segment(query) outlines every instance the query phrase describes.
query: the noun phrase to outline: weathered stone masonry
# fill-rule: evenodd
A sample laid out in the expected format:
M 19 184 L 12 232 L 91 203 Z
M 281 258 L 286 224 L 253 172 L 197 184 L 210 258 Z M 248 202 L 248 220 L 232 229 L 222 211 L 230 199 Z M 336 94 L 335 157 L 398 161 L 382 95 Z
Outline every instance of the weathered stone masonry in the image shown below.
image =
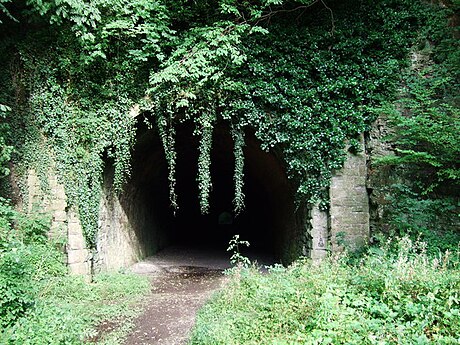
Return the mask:
M 27 205 L 29 213 L 36 204 L 45 212 L 51 214 L 52 218 L 51 230 L 49 236 L 60 242 L 66 243 L 65 248 L 67 263 L 71 272 L 77 274 L 90 274 L 90 252 L 87 248 L 83 235 L 82 228 L 78 217 L 75 212 L 69 210 L 63 185 L 59 183 L 53 169 L 50 169 L 47 175 L 47 182 L 49 189 L 48 193 L 43 193 L 41 186 L 40 180 L 35 171 L 31 169 L 28 174 L 27 184 L 28 196 Z
M 341 248 L 337 242 L 342 240 L 352 250 L 358 248 L 368 242 L 369 238 L 369 198 L 366 185 L 367 181 L 367 158 L 365 150 L 363 137 L 361 137 L 361 144 L 360 151 L 356 154 L 347 153 L 347 158 L 343 167 L 340 171 L 335 172 L 331 182 L 329 193 L 330 199 L 329 212 L 321 211 L 318 207 L 314 207 L 311 211 L 311 231 L 312 243 L 309 255 L 312 259 L 319 259 L 325 257 L 328 251 L 340 250 Z
M 337 240 L 341 237 L 348 246 L 356 248 L 366 243 L 369 238 L 369 200 L 366 187 L 367 169 L 367 161 L 362 138 L 361 143 L 363 151 L 355 155 L 348 153 L 343 169 L 335 173 L 330 185 L 330 204 L 328 212 L 322 211 L 316 206 L 309 211 L 309 220 L 301 231 L 308 232 L 309 240 L 302 251 L 303 255 L 316 259 L 322 259 L 329 251 L 340 250 Z M 119 199 L 106 194 L 101 201 L 97 254 L 94 258 L 94 265 L 100 270 L 112 270 L 128 266 L 148 255 L 141 244 L 142 236 L 135 232 L 136 218 L 131 217 L 137 205 L 133 205 L 128 208 L 122 206 Z M 87 249 L 82 232 L 82 228 L 77 215 L 72 211 L 68 207 L 63 186 L 58 183 L 56 176 L 51 169 L 48 175 L 49 195 L 45 196 L 40 187 L 40 183 L 35 171 L 31 170 L 28 176 L 27 186 L 29 194 L 28 203 L 29 211 L 34 204 L 40 204 L 45 211 L 51 213 L 53 218 L 50 236 L 64 240 L 68 266 L 71 272 L 77 274 L 89 274 L 91 269 L 91 252 Z M 111 188 L 105 188 L 106 192 Z
M 331 236 L 332 250 L 338 248 L 337 241 L 337 236 L 343 235 L 343 241 L 353 249 L 363 246 L 369 240 L 369 200 L 366 186 L 367 176 L 367 162 L 363 138 L 361 138 L 361 150 L 356 154 L 349 154 L 342 169 L 336 173 L 331 182 L 330 191 L 330 232 Z

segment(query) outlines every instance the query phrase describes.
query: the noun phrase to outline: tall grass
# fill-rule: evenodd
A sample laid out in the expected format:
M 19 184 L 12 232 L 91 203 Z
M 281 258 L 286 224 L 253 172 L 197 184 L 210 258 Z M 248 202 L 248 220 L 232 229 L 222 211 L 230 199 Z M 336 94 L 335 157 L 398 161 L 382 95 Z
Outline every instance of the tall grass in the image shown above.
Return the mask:
M 94 282 L 89 283 L 82 276 L 63 276 L 54 278 L 42 283 L 38 289 L 39 293 L 35 298 L 34 305 L 26 313 L 10 326 L 4 329 L 0 336 L 0 344 L 26 344 L 30 345 L 47 344 L 82 344 L 96 341 L 100 344 L 121 344 L 123 338 L 132 325 L 132 320 L 141 311 L 140 298 L 151 290 L 149 282 L 146 278 L 130 274 L 114 273 L 95 276 Z M 111 325 L 110 329 L 105 328 L 103 333 L 98 326 L 103 324 Z
M 451 253 L 433 257 L 428 256 L 423 243 L 414 242 L 406 236 L 377 248 L 372 248 L 358 263 L 350 264 L 346 256 L 333 257 L 320 263 L 302 259 L 288 268 L 277 266 L 271 267 L 268 274 L 264 274 L 253 268 L 233 270 L 229 285 L 215 296 L 200 312 L 190 341 L 191 345 L 274 344 L 278 345 L 311 344 L 460 344 L 460 271 Z
M 101 344 L 119 344 L 131 325 L 132 320 L 140 310 L 139 300 L 150 291 L 150 284 L 147 278 L 123 273 L 104 274 L 96 275 L 90 284 L 85 277 L 68 275 L 62 252 L 58 248 L 62 243 L 58 245 L 47 238 L 50 223 L 47 215 L 25 215 L 14 210 L 5 199 L 0 198 L 0 344 L 23 345 L 59 344 L 74 345 L 97 341 Z M 103 332 L 99 325 L 105 322 L 115 332 Z

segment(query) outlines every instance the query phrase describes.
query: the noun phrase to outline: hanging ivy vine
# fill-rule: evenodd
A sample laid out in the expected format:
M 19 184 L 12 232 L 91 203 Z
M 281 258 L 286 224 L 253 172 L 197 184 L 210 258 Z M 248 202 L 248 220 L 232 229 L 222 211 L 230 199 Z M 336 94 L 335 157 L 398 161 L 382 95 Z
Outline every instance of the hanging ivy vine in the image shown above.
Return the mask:
M 235 214 L 238 215 L 243 211 L 245 205 L 244 200 L 245 197 L 243 189 L 244 185 L 244 154 L 243 149 L 245 144 L 244 137 L 244 131 L 236 128 L 232 128 L 231 132 L 234 143 L 234 156 L 235 162 L 234 173 L 234 177 L 233 177 L 235 193 L 233 202 Z
M 64 184 L 69 204 L 77 207 L 82 226 L 85 230 L 85 237 L 89 246 L 94 247 L 98 229 L 99 206 L 102 190 L 102 180 L 104 164 L 103 157 L 105 153 L 114 158 L 115 175 L 114 180 L 114 187 L 120 189 L 124 180 L 129 176 L 130 166 L 130 151 L 134 138 L 133 121 L 128 115 L 129 110 L 127 101 L 119 98 L 115 104 L 106 103 L 97 109 L 85 108 L 72 104 L 66 97 L 64 90 L 58 85 L 48 79 L 46 88 L 37 88 L 31 93 L 30 102 L 30 109 L 35 115 L 35 122 L 41 126 L 42 133 L 46 135 L 48 144 L 44 150 L 37 151 L 36 156 L 47 150 L 53 154 L 58 175 Z M 50 168 L 46 166 L 39 167 L 40 170 Z
M 171 123 L 171 118 L 169 122 L 168 120 L 161 116 L 156 117 L 157 122 L 157 126 L 159 135 L 162 142 L 168 165 L 168 173 L 169 189 L 171 206 L 174 213 L 178 210 L 178 206 L 176 190 L 176 164 L 177 154 L 175 148 L 175 127 Z
M 206 112 L 200 122 L 201 127 L 197 130 L 201 135 L 200 145 L 199 146 L 198 169 L 198 174 L 197 178 L 199 191 L 200 208 L 202 213 L 205 214 L 209 212 L 209 198 L 212 187 L 211 174 L 210 170 L 211 164 L 211 154 L 213 131 L 214 122 L 212 116 L 207 116 Z

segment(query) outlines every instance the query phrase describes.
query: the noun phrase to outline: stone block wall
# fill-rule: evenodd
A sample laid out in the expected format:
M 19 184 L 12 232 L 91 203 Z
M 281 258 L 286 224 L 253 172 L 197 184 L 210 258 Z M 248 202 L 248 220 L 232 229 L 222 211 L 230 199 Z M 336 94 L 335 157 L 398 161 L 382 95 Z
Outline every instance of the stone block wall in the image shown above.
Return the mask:
M 361 138 L 361 151 L 356 154 L 348 153 L 343 168 L 335 173 L 332 179 L 330 189 L 330 234 L 332 250 L 336 250 L 340 249 L 339 242 L 341 236 L 347 246 L 354 250 L 367 243 L 369 239 L 369 199 L 366 185 L 367 179 L 367 158 L 365 153 L 363 136 Z
M 140 242 L 125 210 L 121 204 L 119 199 L 112 194 L 109 189 L 105 188 L 101 203 L 99 225 L 99 231 L 97 239 L 97 258 L 95 263 L 97 270 L 104 271 L 127 267 L 137 262 L 144 257 Z
M 84 238 L 80 222 L 76 213 L 68 209 L 67 200 L 63 185 L 59 183 L 56 175 L 52 169 L 49 170 L 47 176 L 47 183 L 48 191 L 43 191 L 40 180 L 35 170 L 31 169 L 28 173 L 27 180 L 27 188 L 28 192 L 27 207 L 28 212 L 32 212 L 35 206 L 39 206 L 41 211 L 51 214 L 52 218 L 51 226 L 49 236 L 59 242 L 65 243 L 65 248 L 67 260 L 67 264 L 71 273 L 89 275 L 91 268 L 90 257 L 90 252 L 87 247 Z
M 43 210 L 52 214 L 51 237 L 66 243 L 65 248 L 69 269 L 71 273 L 87 275 L 91 273 L 91 260 L 94 260 L 93 268 L 103 271 L 127 267 L 149 254 L 144 247 L 158 242 L 162 239 L 145 239 L 142 234 L 136 233 L 135 228 L 147 225 L 148 215 L 140 212 L 143 200 L 136 197 L 136 189 L 125 191 L 125 203 L 110 192 L 110 186 L 105 184 L 101 204 L 97 245 L 97 254 L 93 259 L 86 245 L 78 215 L 69 208 L 63 186 L 59 183 L 55 174 L 51 168 L 48 175 L 47 186 L 49 193 L 44 193 L 40 185 L 40 181 L 35 171 L 31 170 L 28 175 L 27 185 L 29 193 L 27 210 L 32 211 L 34 204 L 39 204 Z M 308 218 L 309 222 L 299 222 L 305 228 L 295 230 L 305 233 L 305 242 L 302 254 L 317 260 L 324 258 L 328 252 L 341 249 L 338 240 L 342 233 L 345 242 L 353 249 L 367 243 L 369 236 L 369 199 L 366 186 L 367 174 L 367 159 L 364 150 L 364 141 L 361 137 L 362 152 L 355 155 L 349 153 L 343 168 L 335 173 L 332 179 L 330 189 L 330 206 L 328 211 L 322 211 L 317 206 L 309 210 L 309 215 L 302 215 L 303 219 Z M 155 230 L 151 229 L 151 235 L 155 236 Z
M 329 231 L 329 225 L 328 212 L 320 210 L 318 206 L 315 206 L 311 211 L 311 249 L 307 256 L 311 257 L 314 260 L 320 260 L 327 256 L 328 251 Z
M 366 184 L 367 182 L 367 157 L 364 148 L 364 140 L 361 136 L 361 151 L 357 154 L 348 153 L 343 168 L 335 173 L 332 178 L 329 190 L 330 202 L 328 211 L 320 210 L 318 206 L 313 207 L 310 212 L 310 237 L 311 239 L 310 248 L 304 252 L 314 260 L 319 260 L 325 257 L 328 252 L 342 250 L 341 241 L 351 250 L 357 249 L 368 242 L 370 234 L 369 217 L 369 197 Z
M 89 249 L 87 248 L 82 229 L 78 216 L 74 211 L 69 211 L 67 219 L 67 225 L 68 241 L 66 246 L 67 254 L 67 263 L 71 273 L 78 274 L 82 274 L 86 275 L 91 273 L 91 254 Z

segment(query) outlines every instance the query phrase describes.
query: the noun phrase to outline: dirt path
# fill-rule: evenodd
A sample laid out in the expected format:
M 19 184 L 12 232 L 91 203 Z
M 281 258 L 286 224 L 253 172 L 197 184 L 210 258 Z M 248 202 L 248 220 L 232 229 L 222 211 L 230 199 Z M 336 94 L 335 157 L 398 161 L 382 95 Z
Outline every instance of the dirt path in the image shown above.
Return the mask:
M 176 247 L 161 252 L 157 255 L 137 264 L 132 267 L 132 271 L 137 273 L 151 275 L 152 283 L 152 294 L 146 302 L 148 304 L 143 313 L 135 321 L 135 327 L 126 340 L 125 345 L 158 344 L 174 345 L 181 344 L 186 344 L 191 330 L 194 324 L 197 311 L 213 293 L 217 289 L 223 285 L 225 278 L 222 272 L 228 265 L 228 259 L 225 252 L 211 252 L 198 249 L 193 250 Z

